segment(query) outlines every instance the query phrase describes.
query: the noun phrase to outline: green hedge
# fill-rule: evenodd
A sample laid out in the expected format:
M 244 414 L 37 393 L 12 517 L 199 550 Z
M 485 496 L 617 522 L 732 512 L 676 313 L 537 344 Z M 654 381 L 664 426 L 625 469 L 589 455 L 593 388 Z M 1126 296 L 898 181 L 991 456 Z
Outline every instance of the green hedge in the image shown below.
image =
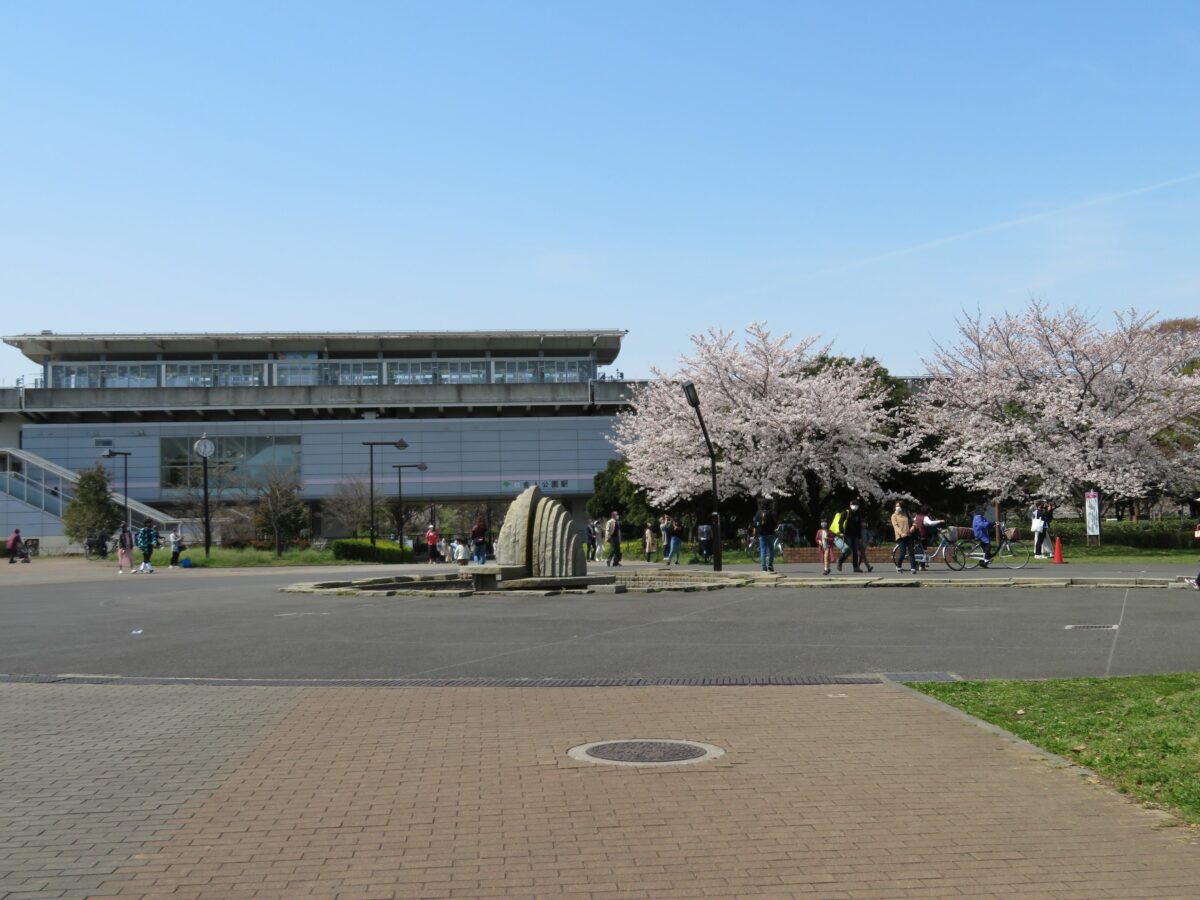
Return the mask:
M 1157 520 L 1101 522 L 1101 544 L 1140 548 L 1175 548 L 1190 549 L 1199 546 L 1194 537 L 1196 523 L 1191 520 L 1166 519 Z M 1061 537 L 1064 544 L 1083 545 L 1087 543 L 1086 526 L 1082 520 L 1056 520 L 1051 524 L 1050 535 Z
M 377 539 L 377 545 L 373 549 L 369 539 L 352 538 L 333 540 L 330 545 L 335 559 L 357 561 L 395 563 L 414 563 L 414 554 L 411 548 L 402 548 L 395 542 Z

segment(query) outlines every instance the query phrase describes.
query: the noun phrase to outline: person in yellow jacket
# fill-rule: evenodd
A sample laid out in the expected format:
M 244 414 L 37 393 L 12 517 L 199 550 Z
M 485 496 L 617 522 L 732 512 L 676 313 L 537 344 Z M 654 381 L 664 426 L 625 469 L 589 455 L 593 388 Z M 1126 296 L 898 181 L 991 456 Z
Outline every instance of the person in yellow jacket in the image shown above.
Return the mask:
M 897 501 L 891 518 L 891 522 L 897 542 L 900 548 L 900 552 L 896 562 L 896 572 L 903 572 L 904 561 L 907 555 L 911 567 L 910 571 L 913 575 L 917 574 L 917 563 L 913 541 L 915 536 L 912 527 L 911 521 L 901 501 Z

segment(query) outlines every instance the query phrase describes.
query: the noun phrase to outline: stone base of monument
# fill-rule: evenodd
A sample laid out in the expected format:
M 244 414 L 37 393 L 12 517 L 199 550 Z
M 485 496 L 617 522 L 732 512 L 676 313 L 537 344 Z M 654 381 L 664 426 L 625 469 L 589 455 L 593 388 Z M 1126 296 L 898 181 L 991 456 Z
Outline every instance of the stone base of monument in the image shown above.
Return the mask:
M 465 597 L 478 594 L 519 592 L 529 594 L 551 595 L 565 593 L 625 593 L 625 586 L 617 583 L 614 575 L 529 577 L 524 567 L 488 566 L 470 566 L 460 574 L 399 575 L 353 580 L 328 581 L 296 584 L 280 589 L 284 592 L 358 596 L 398 596 Z
M 576 590 L 602 586 L 617 586 L 615 575 L 551 576 L 530 576 L 524 566 L 481 565 L 469 567 L 465 574 L 471 577 L 475 592 L 512 591 Z M 622 587 L 614 592 L 624 592 Z

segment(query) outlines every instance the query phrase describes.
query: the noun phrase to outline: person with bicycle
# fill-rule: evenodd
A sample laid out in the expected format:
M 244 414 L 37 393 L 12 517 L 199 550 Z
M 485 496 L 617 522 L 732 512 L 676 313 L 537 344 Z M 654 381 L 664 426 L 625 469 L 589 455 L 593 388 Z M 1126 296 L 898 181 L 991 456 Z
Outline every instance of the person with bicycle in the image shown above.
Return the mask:
M 753 526 L 758 538 L 762 571 L 774 573 L 774 562 L 777 521 L 771 500 L 767 499 L 762 501 L 754 518 Z
M 895 562 L 897 572 L 903 572 L 904 561 L 907 555 L 910 563 L 910 574 L 917 574 L 917 559 L 914 545 L 915 535 L 911 520 L 905 510 L 902 502 L 898 500 L 891 518 L 891 523 L 899 550 L 899 554 Z
M 985 568 L 989 568 L 992 558 L 991 529 L 993 524 L 987 519 L 984 509 L 976 510 L 972 524 L 973 533 L 984 553 L 984 557 L 979 564 Z

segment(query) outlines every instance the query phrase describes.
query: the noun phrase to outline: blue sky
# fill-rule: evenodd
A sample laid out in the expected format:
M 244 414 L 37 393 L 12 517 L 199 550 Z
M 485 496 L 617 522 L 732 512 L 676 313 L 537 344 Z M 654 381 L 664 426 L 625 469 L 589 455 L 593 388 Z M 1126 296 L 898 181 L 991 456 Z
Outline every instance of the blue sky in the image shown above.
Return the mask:
M 412 330 L 622 327 L 630 331 L 618 366 L 630 377 L 673 365 L 693 332 L 766 320 L 776 331 L 824 335 L 840 353 L 875 355 L 896 373 L 919 372 L 935 341 L 950 338 L 959 309 L 1019 309 L 1030 297 L 1091 308 L 1102 318 L 1129 306 L 1175 316 L 1200 313 L 1200 5 L 1193 3 L 632 3 L 22 3 L 0 4 L 0 296 L 8 313 L 3 331 Z M 0 349 L 0 384 L 33 369 L 15 350 Z

